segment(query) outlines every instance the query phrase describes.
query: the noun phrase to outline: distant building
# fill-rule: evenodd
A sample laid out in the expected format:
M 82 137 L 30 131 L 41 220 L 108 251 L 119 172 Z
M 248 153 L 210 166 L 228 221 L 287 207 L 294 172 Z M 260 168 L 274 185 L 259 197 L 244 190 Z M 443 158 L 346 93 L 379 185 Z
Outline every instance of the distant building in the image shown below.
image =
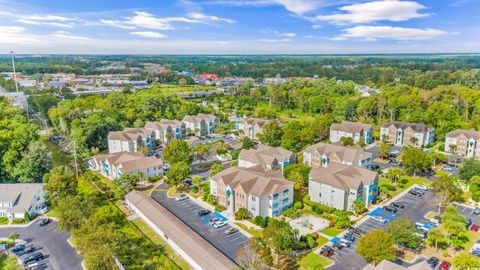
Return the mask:
M 93 171 L 96 171 L 111 179 L 115 179 L 125 175 L 137 175 L 141 174 L 144 178 L 155 176 L 162 176 L 164 172 L 163 169 L 163 161 L 155 156 L 145 157 L 142 153 L 118 152 L 117 153 L 104 155 L 97 155 L 88 160 L 88 168 Z
M 314 168 L 323 167 L 327 167 L 331 164 L 336 163 L 347 165 L 351 165 L 360 166 L 368 169 L 371 168 L 372 160 L 372 154 L 363 150 L 360 146 L 345 146 L 338 144 L 333 144 L 319 143 L 306 148 L 303 155 L 304 163 Z
M 154 122 L 146 122 L 145 129 L 154 131 L 157 139 L 163 142 L 168 142 L 174 139 L 181 139 L 186 138 L 186 126 L 184 122 L 177 120 L 172 120 L 164 119 Z
M 63 81 L 51 81 L 47 84 L 51 87 L 58 88 L 63 88 L 67 86 L 67 83 Z
M 109 154 L 125 151 L 130 152 L 136 152 L 140 150 L 145 147 L 152 149 L 156 146 L 156 135 L 154 131 L 144 128 L 126 128 L 122 131 L 113 131 L 109 133 L 107 137 L 108 141 Z
M 0 184 L 0 217 L 6 217 L 10 219 L 16 218 L 23 219 L 26 212 L 30 215 L 35 215 L 44 214 L 47 210 L 45 198 L 44 184 L 30 183 L 28 184 L 19 183 L 15 184 Z
M 238 167 L 251 168 L 249 167 L 261 166 L 265 170 L 270 170 L 281 169 L 283 172 L 283 168 L 287 166 L 296 162 L 296 157 L 294 153 L 281 147 L 272 147 L 264 145 L 260 145 L 255 149 L 242 149 L 239 154 L 238 161 Z
M 357 122 L 342 121 L 341 123 L 333 123 L 330 128 L 330 142 L 336 142 L 340 141 L 342 137 L 347 137 L 352 138 L 355 143 L 361 142 L 367 144 L 373 143 L 373 126 L 369 124 L 365 124 Z
M 279 85 L 284 83 L 288 81 L 288 78 L 282 78 L 280 74 L 278 74 L 274 77 L 268 78 L 264 78 L 264 83 L 267 84 Z
M 337 163 L 332 163 L 325 167 L 313 167 L 309 174 L 309 196 L 312 201 L 337 209 L 351 211 L 353 210 L 353 202 L 360 201 L 364 202 L 367 208 L 378 196 L 378 187 L 379 177 L 376 172 L 357 166 L 346 165 Z
M 23 87 L 29 88 L 33 88 L 37 86 L 37 81 L 35 80 L 18 80 L 18 84 Z
M 293 205 L 293 183 L 285 180 L 280 170 L 269 170 L 265 171 L 261 166 L 257 166 L 248 168 L 232 167 L 217 174 L 210 178 L 210 193 L 217 197 L 217 203 L 227 208 L 228 214 L 233 214 L 241 208 L 246 208 L 252 216 L 277 216 Z
M 238 129 L 242 130 L 245 136 L 250 138 L 251 139 L 256 139 L 258 138 L 258 134 L 262 132 L 263 131 L 263 127 L 265 124 L 273 121 L 278 123 L 280 127 L 281 126 L 282 126 L 281 122 L 277 119 L 274 119 L 270 120 L 266 118 L 250 118 L 248 119 L 242 119 L 238 125 Z
M 465 130 L 459 129 L 447 133 L 445 143 L 445 151 L 454 153 L 462 155 L 468 158 L 480 158 L 480 132 L 473 130 Z
M 426 146 L 434 142 L 434 134 L 435 128 L 426 126 L 424 123 L 412 123 L 400 121 L 393 121 L 382 125 L 380 133 L 380 139 L 383 141 L 385 137 L 388 142 L 398 146 Z
M 218 127 L 220 123 L 220 119 L 216 116 L 211 114 L 205 114 L 201 113 L 197 115 L 186 115 L 183 119 L 184 124 L 185 124 L 187 129 L 189 129 L 191 134 L 194 134 L 198 136 L 204 136 L 213 133 L 216 127 Z
M 202 74 L 200 75 L 201 79 L 206 80 L 210 80 L 214 81 L 218 80 L 218 75 L 216 74 Z

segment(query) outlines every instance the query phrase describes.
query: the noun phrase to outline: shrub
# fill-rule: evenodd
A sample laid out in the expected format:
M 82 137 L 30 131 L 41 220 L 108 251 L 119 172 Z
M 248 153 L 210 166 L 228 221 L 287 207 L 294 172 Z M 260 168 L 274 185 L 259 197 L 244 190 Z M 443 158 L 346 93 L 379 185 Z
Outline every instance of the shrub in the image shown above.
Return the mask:
M 480 192 L 475 192 L 477 193 L 473 193 L 472 196 L 472 200 L 474 200 L 476 202 L 480 202 Z
M 310 249 L 314 248 L 316 243 L 314 239 L 311 235 L 307 235 L 307 244 Z
M 318 239 L 319 235 L 317 232 L 313 232 L 309 234 L 314 238 L 312 239 L 316 239 L 314 240 Z
M 6 217 L 0 217 L 0 224 L 7 224 L 8 222 L 8 218 Z
M 300 201 L 296 201 L 294 204 L 294 208 L 297 209 L 302 209 L 303 207 L 303 203 Z
M 480 190 L 480 186 L 473 184 L 472 183 L 469 187 L 469 191 L 472 191 L 470 192 L 475 193 Z
M 402 178 L 399 180 L 399 184 L 404 185 L 408 183 L 408 179 L 406 178 Z
M 193 193 L 197 193 L 199 190 L 200 189 L 196 186 L 193 186 L 191 189 L 191 190 Z
M 20 218 L 14 218 L 13 220 L 12 218 L 12 223 L 15 224 L 22 224 L 24 221 L 24 219 Z
M 221 212 L 227 209 L 226 208 L 226 207 L 223 206 L 218 204 L 215 204 L 215 211 L 217 212 Z
M 259 226 L 260 226 L 260 223 L 261 225 L 263 221 L 263 217 L 261 216 L 256 216 L 254 220 L 254 223 Z
M 235 219 L 240 220 L 242 220 L 248 218 L 249 214 L 249 211 L 245 208 L 240 208 L 235 214 Z
M 297 215 L 296 209 L 292 207 L 287 209 L 282 213 L 282 214 L 287 217 L 291 218 L 295 218 Z

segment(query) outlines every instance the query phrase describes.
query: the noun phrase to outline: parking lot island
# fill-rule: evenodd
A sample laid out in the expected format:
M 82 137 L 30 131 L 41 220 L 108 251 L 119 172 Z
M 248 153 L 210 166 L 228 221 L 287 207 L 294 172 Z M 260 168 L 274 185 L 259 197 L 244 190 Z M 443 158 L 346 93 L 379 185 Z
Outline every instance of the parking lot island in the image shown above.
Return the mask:
M 167 241 L 169 245 L 196 269 L 231 269 L 238 266 L 226 256 L 171 213 L 147 195 L 141 192 L 133 191 L 126 195 L 125 199 L 128 206 L 132 211 L 140 217 L 158 234 Z

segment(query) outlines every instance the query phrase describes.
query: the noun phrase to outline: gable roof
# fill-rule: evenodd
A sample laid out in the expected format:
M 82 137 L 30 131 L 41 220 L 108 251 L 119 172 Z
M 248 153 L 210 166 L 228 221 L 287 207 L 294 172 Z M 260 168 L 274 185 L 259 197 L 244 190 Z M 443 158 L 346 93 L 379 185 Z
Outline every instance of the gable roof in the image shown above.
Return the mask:
M 167 130 L 168 128 L 169 127 L 174 128 L 182 126 L 184 124 L 182 121 L 176 120 L 162 119 L 159 121 L 149 121 L 145 124 L 145 128 L 147 129 L 160 130 Z
M 186 115 L 183 119 L 184 122 L 188 122 L 195 123 L 195 124 L 200 123 L 203 119 L 206 123 L 210 121 L 215 121 L 218 117 L 214 115 L 210 114 L 206 114 L 200 113 L 196 115 Z
M 247 118 L 249 119 L 244 119 L 244 123 L 245 122 L 250 125 L 258 125 L 261 129 L 266 123 L 271 122 L 277 122 L 280 126 L 284 125 L 277 119 L 259 118 Z
M 463 135 L 468 139 L 480 140 L 480 132 L 477 131 L 473 129 L 470 130 L 458 129 L 447 133 L 446 136 L 449 137 L 455 138 L 461 135 Z
M 393 121 L 382 125 L 382 128 L 390 128 L 388 127 L 393 126 L 397 129 L 402 129 L 404 130 L 410 127 L 411 128 L 416 132 L 429 132 L 435 130 L 433 129 L 435 128 L 426 126 L 424 123 L 411 123 L 403 121 Z
M 362 131 L 364 131 L 364 132 L 373 128 L 373 126 L 369 124 L 364 124 L 359 122 L 355 122 L 343 121 L 340 123 L 333 123 L 330 128 L 331 130 L 348 132 L 353 133 L 358 133 Z
M 280 171 L 265 171 L 259 166 L 247 168 L 231 167 L 213 176 L 211 179 L 217 182 L 221 182 L 225 185 L 233 189 L 240 187 L 247 193 L 256 196 L 275 194 L 284 190 L 293 184 L 289 181 L 285 180 L 285 179 Z
M 252 163 L 260 165 L 271 164 L 275 159 L 279 162 L 289 159 L 294 153 L 281 147 L 272 147 L 265 145 L 260 145 L 255 149 L 243 149 L 240 151 L 238 159 L 248 161 Z
M 378 176 L 376 172 L 369 170 L 359 166 L 345 165 L 337 163 L 331 163 L 326 167 L 312 168 L 309 174 L 309 177 L 312 181 L 325 184 L 336 187 L 343 190 L 352 189 L 357 189 L 362 182 L 364 186 L 365 185 L 371 185 Z
M 40 183 L 19 183 L 15 184 L 0 184 L 0 202 L 14 202 L 13 207 L 1 207 L 9 210 L 17 212 L 23 212 L 28 211 L 30 207 L 34 197 L 36 194 L 43 195 L 44 184 Z
M 320 156 L 325 155 L 328 157 L 336 155 L 341 160 L 346 162 L 355 163 L 361 160 L 367 159 L 368 158 L 372 158 L 372 153 L 367 152 L 363 150 L 360 146 L 356 145 L 357 146 L 344 146 L 340 144 L 335 144 L 318 143 L 307 148 L 304 152 L 309 153 Z
M 160 159 L 153 156 L 149 156 L 151 157 L 145 157 L 137 159 L 130 160 L 122 162 L 118 162 L 118 166 L 122 166 L 122 172 L 126 173 L 129 172 L 143 169 L 150 168 L 155 166 L 159 166 L 163 165 L 163 161 Z
M 143 139 L 143 137 L 147 137 L 151 135 L 151 131 L 148 130 L 144 128 L 126 128 L 122 131 L 115 131 L 109 132 L 108 136 L 106 137 L 110 140 L 115 140 L 132 141 L 137 140 L 140 135 Z

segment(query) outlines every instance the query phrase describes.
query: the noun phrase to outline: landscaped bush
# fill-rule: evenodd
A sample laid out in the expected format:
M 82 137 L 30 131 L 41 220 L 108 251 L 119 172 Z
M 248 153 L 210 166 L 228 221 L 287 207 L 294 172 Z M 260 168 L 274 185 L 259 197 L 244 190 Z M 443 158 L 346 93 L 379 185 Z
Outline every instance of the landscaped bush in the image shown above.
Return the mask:
M 297 209 L 302 209 L 303 207 L 303 203 L 300 201 L 296 201 L 294 204 L 294 208 Z
M 472 199 L 473 201 L 478 202 L 480 201 L 480 192 L 474 192 L 476 193 L 472 193 Z
M 13 219 L 12 220 L 12 224 L 20 224 L 24 223 L 24 219 L 20 218 L 15 218 Z
M 297 212 L 295 208 L 293 207 L 291 207 L 282 212 L 283 216 L 285 216 L 290 218 L 294 218 L 297 217 Z
M 221 212 L 227 209 L 226 208 L 226 207 L 223 206 L 218 204 L 215 204 L 215 211 L 217 212 Z
M 8 218 L 6 217 L 0 217 L 0 225 L 8 224 Z
M 254 220 L 254 223 L 259 226 L 263 228 L 267 227 L 269 222 L 269 219 L 271 218 L 267 217 L 263 218 L 262 216 L 256 216 Z
M 235 150 L 237 151 L 233 151 L 230 153 L 233 160 L 237 160 L 240 152 L 240 150 Z
M 235 214 L 235 219 L 238 220 L 243 220 L 247 218 L 248 218 L 249 214 L 249 211 L 245 208 L 240 208 Z
M 191 189 L 191 190 L 193 193 L 197 193 L 199 190 L 200 189 L 196 186 L 193 186 Z
M 333 208 L 314 202 L 311 201 L 308 195 L 303 198 L 303 203 L 311 207 L 312 211 L 320 215 L 321 214 L 325 212 L 331 214 L 335 211 L 337 210 Z
M 316 242 L 315 242 L 314 238 L 310 235 L 307 235 L 306 240 L 308 247 L 311 248 L 315 247 Z

